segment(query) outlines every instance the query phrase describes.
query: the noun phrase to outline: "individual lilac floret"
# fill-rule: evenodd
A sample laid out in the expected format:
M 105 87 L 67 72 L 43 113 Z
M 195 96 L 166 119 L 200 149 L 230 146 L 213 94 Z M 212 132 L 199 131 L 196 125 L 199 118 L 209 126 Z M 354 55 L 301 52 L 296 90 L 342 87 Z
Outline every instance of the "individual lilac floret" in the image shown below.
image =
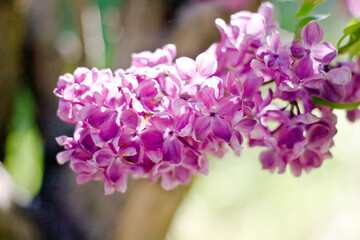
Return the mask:
M 337 50 L 331 43 L 327 42 L 319 43 L 323 38 L 323 30 L 320 24 L 314 21 L 311 21 L 302 29 L 301 34 L 303 41 L 299 40 L 293 41 L 290 48 L 292 55 L 296 60 L 293 67 L 296 75 L 301 79 L 309 77 L 314 73 L 318 73 L 318 68 L 319 64 L 328 64 L 335 58 L 337 54 Z
M 257 57 L 264 61 L 266 66 L 270 69 L 277 69 L 284 68 L 286 69 L 290 67 L 290 58 L 285 46 L 282 45 L 279 32 L 275 31 L 270 34 L 271 35 L 266 38 L 267 47 L 262 47 L 258 49 L 257 53 Z
M 266 46 L 260 47 L 256 53 L 257 59 L 252 60 L 251 65 L 254 71 L 264 75 L 267 81 L 271 80 L 275 80 L 278 86 L 283 79 L 290 75 L 290 57 L 286 47 L 282 45 L 279 32 L 273 31 L 266 39 Z
M 219 95 L 219 91 L 218 86 L 222 80 L 217 77 L 211 76 L 216 72 L 217 66 L 217 62 L 214 56 L 210 54 L 205 52 L 196 57 L 196 61 L 186 57 L 182 57 L 177 59 L 175 65 L 176 71 L 170 71 L 173 73 L 172 78 L 181 82 L 183 82 L 179 92 L 180 95 L 186 98 L 195 96 L 202 86 L 208 85 L 217 91 L 217 95 Z
M 234 96 L 229 96 L 222 98 L 219 102 L 215 97 L 214 90 L 207 87 L 198 92 L 198 101 L 203 104 L 201 115 L 196 120 L 194 124 L 194 128 L 195 138 L 200 141 L 204 141 L 210 134 L 210 136 L 224 140 L 225 142 L 229 142 L 231 138 L 232 134 L 232 129 L 231 125 L 230 120 L 234 113 L 241 110 L 241 101 L 238 97 Z
M 221 34 L 221 40 L 226 47 L 240 50 L 247 47 L 254 41 L 262 39 L 265 35 L 266 31 L 266 24 L 265 19 L 263 15 L 257 13 L 253 13 L 246 11 L 242 11 L 232 15 L 231 16 L 230 24 L 228 25 L 221 19 L 216 19 L 215 23 Z

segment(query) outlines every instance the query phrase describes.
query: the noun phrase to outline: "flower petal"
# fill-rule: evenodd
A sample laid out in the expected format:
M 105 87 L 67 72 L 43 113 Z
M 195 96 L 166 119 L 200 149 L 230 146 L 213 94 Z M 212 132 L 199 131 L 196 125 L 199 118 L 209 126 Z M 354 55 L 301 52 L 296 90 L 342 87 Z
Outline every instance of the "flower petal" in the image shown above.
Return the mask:
M 217 110 L 217 115 L 220 116 L 231 116 L 235 114 L 235 112 L 239 111 L 241 108 L 241 99 L 237 97 L 231 96 L 229 96 L 224 98 L 218 103 Z
M 342 66 L 343 67 L 331 69 L 327 74 L 326 72 L 326 78 L 335 84 L 344 85 L 348 83 L 351 79 L 352 75 L 351 71 L 348 67 Z
M 253 78 L 248 78 L 244 83 L 243 98 L 250 99 L 252 99 L 256 93 L 257 92 L 258 92 L 261 85 L 263 84 L 264 80 L 262 77 L 251 77 Z
M 57 162 L 60 164 L 63 164 L 71 160 L 72 154 L 75 151 L 73 150 L 68 150 L 60 152 L 56 155 Z
M 154 129 L 149 129 L 140 135 L 140 138 L 142 143 L 146 149 L 153 149 L 160 148 L 162 145 L 164 141 L 163 137 L 163 133 L 161 131 Z
M 269 47 L 272 52 L 277 53 L 279 50 L 281 46 L 281 42 L 280 35 L 278 31 L 273 31 L 266 39 L 267 43 Z
M 299 159 L 302 166 L 308 171 L 312 168 L 315 168 L 320 167 L 323 161 L 323 160 L 317 152 L 307 149 L 306 149 L 304 153 Z
M 321 124 L 315 124 L 311 126 L 311 127 L 308 131 L 307 136 L 307 140 L 310 145 L 311 143 L 311 146 L 316 147 L 320 146 L 322 144 L 331 137 L 330 134 L 329 128 Z
M 183 152 L 184 150 L 183 144 L 175 137 L 172 137 L 172 138 L 165 141 L 163 145 L 164 161 L 167 161 L 174 164 L 178 164 L 182 161 L 184 154 Z
M 272 3 L 268 2 L 262 2 L 258 9 L 258 13 L 264 16 L 266 23 L 269 24 L 271 23 L 274 17 L 274 5 Z
M 109 166 L 107 170 L 107 174 L 111 182 L 115 183 L 120 180 L 123 176 L 123 168 L 119 157 L 116 158 L 115 157 Z
M 139 85 L 139 89 L 138 87 L 139 92 L 138 96 L 141 97 L 153 98 L 157 95 L 159 91 L 159 87 L 158 83 L 154 80 L 143 80 Z
M 194 131 L 196 140 L 201 141 L 205 141 L 205 140 L 208 136 L 211 130 L 211 117 L 207 116 L 203 116 L 196 119 L 194 126 Z
M 211 54 L 207 52 L 205 52 L 197 56 L 196 61 L 197 67 L 197 71 L 200 76 L 204 78 L 207 78 L 215 73 L 218 65 L 216 58 Z
M 80 185 L 85 183 L 89 181 L 94 179 L 94 178 L 93 174 L 79 174 L 76 178 L 76 182 Z
M 128 109 L 121 112 L 121 116 L 120 118 L 123 123 L 128 127 L 134 129 L 139 125 L 139 117 L 137 113 L 137 112 L 132 109 Z
M 89 115 L 87 121 L 90 125 L 96 128 L 102 127 L 101 126 L 105 123 L 106 125 L 106 123 L 109 119 L 114 113 L 115 112 L 107 108 L 94 108 L 87 114 Z
M 315 60 L 323 64 L 330 64 L 333 59 L 337 56 L 337 50 L 331 43 L 325 42 L 314 46 L 311 50 L 311 54 Z
M 120 153 L 125 154 L 127 155 L 123 157 L 125 158 L 124 159 L 129 162 L 134 163 L 136 164 L 141 162 L 142 161 L 143 161 L 144 152 L 142 147 L 141 146 L 139 141 L 131 141 L 125 150 Z
M 301 32 L 301 36 L 304 41 L 306 45 L 310 46 L 310 47 L 315 45 L 319 43 L 323 38 L 323 29 L 321 25 L 314 21 L 312 21 L 306 25 L 302 30 Z
M 303 57 L 306 53 L 305 45 L 303 41 L 299 40 L 296 40 L 292 42 L 290 49 L 291 53 L 293 57 L 299 59 Z
M 94 153 L 93 157 L 98 166 L 103 167 L 108 166 L 115 157 L 114 153 L 109 149 L 102 149 Z
M 102 128 L 100 132 L 100 138 L 106 142 L 114 138 L 118 135 L 120 131 L 120 127 L 119 116 L 118 114 L 113 114 L 109 120 L 107 122 Z
M 187 81 L 196 77 L 197 67 L 197 65 L 195 61 L 189 58 L 185 57 L 181 57 L 176 60 L 175 67 L 181 79 Z
M 275 150 L 271 149 L 272 150 L 265 151 L 260 154 L 260 160 L 262 164 L 263 169 L 267 169 L 272 170 L 276 168 L 276 154 Z
M 191 179 L 191 175 L 189 170 L 188 169 L 181 166 L 179 166 L 174 169 L 174 175 L 175 177 L 180 183 L 185 184 L 189 184 Z
M 321 85 L 320 86 L 320 97 L 332 102 L 339 103 L 344 99 L 346 93 L 345 90 L 344 86 L 342 85 L 335 84 L 329 81 L 323 81 Z
M 213 134 L 214 136 L 224 140 L 224 141 L 229 142 L 231 142 L 230 141 L 232 134 L 228 123 L 224 120 L 216 116 L 210 118 L 212 118 L 212 128 Z
M 162 175 L 162 177 L 161 186 L 166 190 L 170 190 L 175 188 L 178 184 L 178 183 L 174 177 L 173 176 L 172 172 L 169 172 Z
M 247 24 L 246 29 L 246 34 L 250 34 L 251 35 L 256 39 L 260 39 L 264 37 L 266 32 L 265 27 L 265 17 L 260 14 L 254 13 L 253 15 L 252 13 L 250 20 Z
M 199 160 L 199 156 L 196 154 L 191 150 L 187 150 L 185 154 L 184 153 L 184 158 L 182 162 L 182 166 L 183 165 L 188 168 L 193 169 L 197 171 L 201 170 L 200 169 Z
M 313 66 L 313 62 L 308 54 L 306 56 L 299 60 L 294 62 L 294 71 L 297 76 L 301 79 L 304 79 L 310 77 L 314 72 Z
M 237 131 L 233 131 L 232 137 L 231 137 L 229 145 L 235 153 L 237 157 L 238 156 L 240 155 L 241 148 L 242 149 L 241 145 L 243 141 L 242 135 Z
M 294 147 L 295 143 L 300 142 L 304 140 L 303 131 L 304 130 L 300 127 L 292 127 L 294 128 L 289 128 L 284 131 L 280 139 L 279 138 L 278 146 L 280 146 L 285 145 L 288 149 L 292 149 Z
M 217 101 L 215 95 L 215 90 L 212 88 L 205 86 L 197 93 L 197 99 L 198 101 L 203 103 L 206 108 L 210 110 L 212 106 L 216 105 Z
M 251 118 L 244 118 L 238 122 L 234 127 L 235 130 L 245 133 L 249 133 L 253 130 L 255 125 L 258 122 L 255 119 Z

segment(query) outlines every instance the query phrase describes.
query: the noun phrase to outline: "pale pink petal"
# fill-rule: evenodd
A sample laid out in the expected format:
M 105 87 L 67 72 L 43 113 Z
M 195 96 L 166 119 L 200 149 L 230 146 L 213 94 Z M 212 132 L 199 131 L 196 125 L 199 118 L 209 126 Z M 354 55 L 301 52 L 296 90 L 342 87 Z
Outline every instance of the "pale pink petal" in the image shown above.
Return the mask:
M 280 35 L 279 32 L 275 31 L 273 31 L 266 39 L 268 45 L 271 50 L 276 53 L 278 52 L 282 44 L 281 43 Z
M 74 151 L 75 150 L 66 150 L 68 151 L 63 151 L 58 153 L 56 156 L 57 161 L 59 164 L 63 164 L 71 160 L 72 155 Z
M 260 14 L 253 13 L 246 27 L 246 34 L 250 34 L 251 35 L 256 39 L 260 39 L 264 37 L 265 37 L 266 30 L 265 29 L 265 17 Z
M 352 75 L 351 70 L 347 67 L 343 66 L 343 67 L 331 69 L 327 74 L 326 72 L 326 78 L 332 82 L 333 83 L 343 85 L 347 84 L 351 79 Z
M 331 43 L 325 42 L 312 47 L 311 52 L 311 54 L 315 60 L 323 64 L 330 64 L 333 59 L 337 56 L 337 50 Z
M 194 79 L 196 76 L 197 69 L 197 65 L 195 61 L 189 58 L 185 57 L 181 57 L 176 60 L 175 67 L 179 75 L 182 80 L 189 81 L 190 79 Z
M 272 21 L 274 17 L 274 5 L 272 3 L 268 2 L 263 2 L 259 7 L 257 12 L 262 15 L 263 15 L 265 19 L 267 24 L 270 24 Z
M 207 78 L 215 73 L 217 68 L 217 61 L 215 57 L 211 54 L 207 52 L 205 52 L 197 56 L 196 61 L 197 67 L 197 71 L 200 76 L 204 78 Z

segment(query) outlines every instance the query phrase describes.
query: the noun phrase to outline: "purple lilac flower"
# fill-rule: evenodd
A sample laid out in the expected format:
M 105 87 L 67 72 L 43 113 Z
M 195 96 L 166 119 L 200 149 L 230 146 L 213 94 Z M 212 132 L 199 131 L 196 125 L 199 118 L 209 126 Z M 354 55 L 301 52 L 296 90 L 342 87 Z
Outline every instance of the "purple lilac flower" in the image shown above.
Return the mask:
M 183 99 L 179 95 L 171 96 L 160 82 L 166 78 L 171 79 L 166 66 L 173 68 L 174 64 L 169 65 L 168 58 L 164 59 L 162 52 L 156 51 L 152 57 L 147 54 L 133 55 L 136 59 L 133 66 L 127 70 L 117 70 L 114 76 L 109 70 L 96 70 L 78 69 L 74 72 L 75 76 L 68 74 L 60 78 L 55 94 L 61 98 L 60 102 L 66 102 L 73 108 L 74 104 L 81 106 L 69 114 L 69 110 L 59 107 L 58 115 L 69 122 L 78 122 L 74 134 L 74 138 L 60 137 L 58 141 L 66 150 L 58 154 L 58 162 L 62 164 L 69 161 L 73 170 L 78 173 L 78 182 L 83 183 L 93 179 L 100 179 L 104 181 L 106 195 L 117 191 L 125 192 L 128 174 L 138 177 L 146 177 L 154 181 L 161 177 L 164 188 L 169 189 L 181 184 L 188 184 L 192 176 L 198 173 L 207 174 L 208 168 L 206 153 L 214 153 L 220 156 L 225 152 L 222 142 L 223 138 L 215 139 L 211 137 L 202 139 L 194 139 L 194 124 L 201 112 L 199 104 L 212 108 L 210 103 L 204 98 L 189 102 Z M 217 61 L 207 54 L 199 55 L 196 65 L 198 70 L 186 72 L 186 66 L 175 85 L 178 93 L 189 85 L 196 87 L 193 98 L 196 99 L 196 91 L 204 91 L 208 89 L 216 90 L 218 98 L 222 97 L 218 88 L 221 83 L 219 78 L 218 83 L 212 86 L 210 77 L 216 69 Z M 151 61 L 159 64 L 149 69 L 148 62 L 143 59 L 148 57 Z M 230 137 L 225 138 L 228 143 L 231 136 L 229 119 L 227 121 Z M 209 63 L 214 64 L 209 69 Z M 155 55 L 159 58 L 157 62 Z
M 318 72 L 318 68 L 319 64 L 328 64 L 337 56 L 337 51 L 335 47 L 330 43 L 326 42 L 320 43 L 323 37 L 323 30 L 321 26 L 317 22 L 313 21 L 309 23 L 302 29 L 301 34 L 303 41 L 299 40 L 293 41 L 290 48 L 292 56 L 296 59 L 293 66 L 295 74 L 301 79 L 309 77 L 313 74 Z
M 66 149 L 56 156 L 60 165 L 69 162 L 71 168 L 78 174 L 77 181 L 80 185 L 90 180 L 103 180 L 106 194 L 126 190 L 128 176 L 147 178 L 152 182 L 160 180 L 164 189 L 171 189 L 181 184 L 189 184 L 193 175 L 209 173 L 207 156 L 211 154 L 221 158 L 228 151 L 227 145 L 239 156 L 245 138 L 248 138 L 250 147 L 260 146 L 265 148 L 260 157 L 263 168 L 284 173 L 288 165 L 295 176 L 321 166 L 324 160 L 331 157 L 330 148 L 334 144 L 333 138 L 336 133 L 336 118 L 330 108 L 315 105 L 312 101 L 312 95 L 337 103 L 348 103 L 360 100 L 359 63 L 341 63 L 336 67 L 329 65 L 338 53 L 333 45 L 326 42 L 320 43 L 323 37 L 322 27 L 317 22 L 311 22 L 304 27 L 301 33 L 303 39 L 283 44 L 273 22 L 273 4 L 262 3 L 257 13 L 243 11 L 232 15 L 229 25 L 219 18 L 215 22 L 222 39 L 194 59 L 183 57 L 175 59 L 176 47 L 170 44 L 152 53 L 148 51 L 132 55 L 132 64 L 130 68 L 115 71 L 79 68 L 72 74 L 66 74 L 60 77 L 54 93 L 59 99 L 58 116 L 65 122 L 76 124 L 73 137 L 59 136 L 56 141 Z M 348 118 L 353 121 L 360 117 L 360 109 L 348 110 Z M 314 111 L 320 111 L 321 116 L 316 116 Z

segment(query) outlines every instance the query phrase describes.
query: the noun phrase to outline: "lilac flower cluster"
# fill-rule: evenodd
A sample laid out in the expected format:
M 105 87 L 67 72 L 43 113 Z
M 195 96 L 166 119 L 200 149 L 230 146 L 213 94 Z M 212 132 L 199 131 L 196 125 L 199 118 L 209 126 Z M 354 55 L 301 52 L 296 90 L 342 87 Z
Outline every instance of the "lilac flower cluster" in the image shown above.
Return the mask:
M 59 78 L 55 94 L 59 99 L 58 116 L 65 122 L 76 124 L 74 137 L 61 136 L 56 139 L 66 150 L 56 155 L 60 165 L 69 161 L 72 169 L 78 173 L 77 180 L 79 184 L 95 179 L 104 181 L 106 194 L 126 190 L 128 175 L 141 178 L 148 178 L 152 183 L 160 179 L 165 189 L 171 189 L 180 184 L 188 184 L 194 174 L 208 174 L 208 153 L 221 158 L 226 152 L 228 146 L 239 156 L 244 137 L 248 138 L 250 146 L 261 146 L 267 148 L 259 155 L 263 168 L 284 173 L 288 164 L 294 175 L 299 176 L 303 170 L 308 171 L 321 165 L 324 159 L 331 157 L 329 149 L 334 143 L 333 138 L 336 133 L 336 118 L 331 108 L 315 105 L 312 100 L 313 96 L 337 103 L 352 102 L 360 97 L 360 77 L 359 64 L 341 62 L 337 67 L 329 65 L 337 55 L 337 49 L 330 43 L 321 41 L 323 37 L 322 27 L 316 22 L 311 22 L 302 29 L 301 36 L 303 40 L 296 40 L 283 45 L 273 19 L 273 4 L 266 2 L 261 5 L 257 13 L 243 11 L 232 15 L 229 25 L 219 18 L 215 22 L 221 34 L 221 40 L 199 55 L 195 60 L 185 57 L 175 59 L 176 47 L 170 44 L 153 52 L 133 54 L 131 67 L 125 70 L 120 69 L 115 71 L 79 68 L 72 74 L 65 74 Z M 348 111 L 349 120 L 360 118 L 360 110 Z

